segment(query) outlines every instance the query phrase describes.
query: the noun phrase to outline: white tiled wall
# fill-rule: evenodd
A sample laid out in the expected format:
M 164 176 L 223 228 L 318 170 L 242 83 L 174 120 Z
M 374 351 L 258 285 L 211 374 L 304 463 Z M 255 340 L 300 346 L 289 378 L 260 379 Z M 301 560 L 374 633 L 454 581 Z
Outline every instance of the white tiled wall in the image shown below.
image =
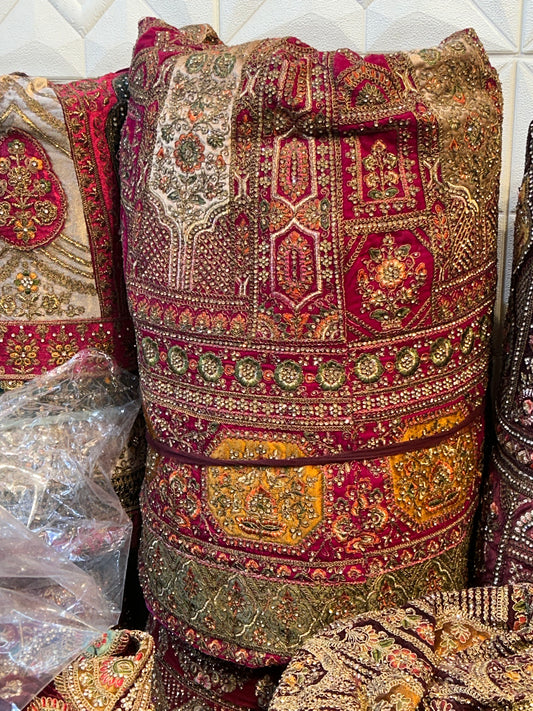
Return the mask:
M 362 53 L 432 46 L 457 29 L 472 27 L 477 31 L 501 77 L 505 98 L 504 139 L 500 209 L 500 271 L 498 313 L 503 311 L 509 280 L 509 255 L 518 187 L 522 176 L 528 123 L 533 119 L 533 0 L 366 0 L 0 0 L 0 73 L 18 71 L 63 79 L 95 75 L 128 66 L 139 20 L 145 16 L 157 16 L 176 26 L 204 22 L 211 24 L 226 43 L 237 43 L 269 36 L 294 35 L 320 49 L 351 48 Z

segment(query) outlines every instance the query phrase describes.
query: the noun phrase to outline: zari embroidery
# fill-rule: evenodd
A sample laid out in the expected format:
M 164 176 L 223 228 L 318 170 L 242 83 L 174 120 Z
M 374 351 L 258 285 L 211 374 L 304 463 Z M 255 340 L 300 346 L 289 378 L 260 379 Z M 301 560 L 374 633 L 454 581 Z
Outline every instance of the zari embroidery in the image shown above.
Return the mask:
M 526 154 L 525 171 L 520 191 L 514 237 L 514 258 L 508 309 L 506 315 L 503 366 L 496 398 L 495 432 L 488 479 L 483 495 L 483 509 L 478 534 L 477 577 L 480 582 L 498 584 L 533 580 L 533 548 L 531 536 L 533 525 L 532 489 L 533 477 L 533 400 L 532 396 L 533 334 L 532 284 L 533 262 L 533 164 L 533 124 L 529 130 Z
M 155 709 L 167 711 L 196 711 L 200 709 L 208 711 L 266 711 L 280 676 L 282 669 L 274 667 L 254 669 L 222 660 L 202 653 L 179 639 L 154 619 L 150 618 L 148 628 L 156 643 L 154 668 L 153 701 Z
M 154 660 L 154 641 L 150 634 L 138 631 L 118 630 L 105 633 L 94 645 L 86 650 L 54 678 L 53 684 L 48 687 L 26 707 L 26 711 L 42 711 L 46 710 L 65 711 L 154 711 L 151 703 L 152 679 Z
M 482 464 L 483 415 L 495 281 L 496 225 L 502 100 L 497 77 L 472 30 L 459 33 L 429 52 L 361 57 L 351 51 L 319 52 L 291 37 L 226 48 L 206 26 L 177 30 L 155 20 L 144 20 L 129 73 L 131 97 L 121 142 L 122 230 L 128 297 L 136 328 L 145 413 L 149 424 L 148 476 L 143 493 L 144 530 L 140 566 L 145 593 L 156 619 L 174 634 L 208 654 L 254 666 L 284 663 L 315 629 L 345 612 L 401 602 L 432 589 L 463 587 L 466 581 L 466 554 Z M 343 462 L 344 453 L 366 454 Z M 425 438 L 432 446 L 409 447 Z
M 499 710 L 528 708 L 533 698 L 531 671 L 533 656 L 531 625 L 531 588 L 518 585 L 514 587 L 474 588 L 458 592 L 434 594 L 400 607 L 338 621 L 305 642 L 283 674 L 269 708 L 273 711 L 290 711 L 327 709 L 331 711 L 362 711 L 367 708 L 382 711 L 464 711 L 483 708 Z
M 118 75 L 53 86 L 43 79 L 6 75 L 0 79 L 0 124 L 3 128 L 0 149 L 0 321 L 4 326 L 0 335 L 0 382 L 7 387 L 60 364 L 84 347 L 96 347 L 111 352 L 125 367 L 133 367 L 133 334 L 125 302 L 118 239 L 118 190 L 112 155 L 114 148 L 106 139 L 116 140 Z
M 83 348 L 96 348 L 112 356 L 121 367 L 136 369 L 135 338 L 126 302 L 119 231 L 119 190 L 115 155 L 128 97 L 127 73 L 123 71 L 98 78 L 55 84 L 45 79 L 13 74 L 0 77 L 0 391 L 13 388 L 41 373 L 61 365 Z M 113 480 L 122 502 L 131 515 L 138 514 L 138 494 L 144 469 L 144 441 L 137 433 L 121 456 Z
M 41 146 L 23 131 L 11 130 L 0 142 L 0 234 L 4 240 L 15 245 L 20 249 L 28 250 L 51 241 L 58 235 L 64 224 L 66 207 L 66 197 L 62 187 L 50 164 L 49 160 Z

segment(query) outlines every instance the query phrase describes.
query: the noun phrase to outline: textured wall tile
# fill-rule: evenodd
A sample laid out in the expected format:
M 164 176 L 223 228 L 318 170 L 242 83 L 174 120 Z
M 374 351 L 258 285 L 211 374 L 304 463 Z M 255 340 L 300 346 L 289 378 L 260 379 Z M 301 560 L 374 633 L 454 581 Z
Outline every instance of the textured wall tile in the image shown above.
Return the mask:
M 146 0 L 147 4 L 151 8 L 153 16 L 160 17 L 170 24 L 179 27 L 185 26 L 191 24 L 210 24 L 216 30 L 218 11 L 218 0 Z
M 510 184 L 510 193 L 509 208 L 512 212 L 516 207 L 518 192 L 523 175 L 526 143 L 529 124 L 533 121 L 533 61 L 518 61 L 517 66 L 517 72 L 516 91 L 513 105 L 508 107 L 512 118 L 512 172 Z
M 533 53 L 533 3 L 529 0 L 524 1 L 524 11 L 522 37 L 522 51 L 526 53 Z
M 407 2 L 397 2 L 397 0 L 374 0 L 367 10 L 367 50 L 400 49 L 408 49 L 434 45 L 456 30 L 473 27 L 480 37 L 489 52 L 507 53 L 516 51 L 519 45 L 520 3 L 509 0 L 476 0 L 476 2 L 464 2 L 464 0 L 449 0 L 439 3 L 427 3 L 427 0 L 411 0 Z
M 4 20 L 11 11 L 16 4 L 17 4 L 18 0 L 4 0 L 0 6 L 0 23 L 4 21 Z
M 0 73 L 9 73 L 15 71 L 21 71 L 31 75 L 45 75 L 51 77 L 82 77 L 85 72 L 84 49 L 83 39 L 60 13 L 46 0 L 19 0 L 6 15 L 0 25 Z
M 129 66 L 135 41 L 138 33 L 138 21 L 144 17 L 153 14 L 150 7 L 142 0 L 114 0 L 107 12 L 100 19 L 86 36 L 86 52 L 87 74 L 91 76 L 95 76 Z
M 133 47 L 137 37 L 139 20 L 147 16 L 162 17 L 165 21 L 178 27 L 195 23 L 212 23 L 213 6 L 211 1 L 174 2 L 170 11 L 162 12 L 169 3 L 156 0 L 106 0 L 110 6 L 87 35 L 86 40 L 86 48 L 87 74 L 96 75 L 128 66 L 131 60 Z
M 364 48 L 364 9 L 357 0 L 348 0 L 341 2 L 337 0 L 309 0 L 305 3 L 289 2 L 285 0 L 221 0 L 220 30 L 222 39 L 228 43 L 234 44 L 260 38 L 271 37 L 295 36 L 320 50 L 329 50 L 346 47 L 362 52 Z
M 83 38 L 94 26 L 112 4 L 114 0 L 86 0 L 82 3 L 77 0 L 49 0 L 50 3 Z

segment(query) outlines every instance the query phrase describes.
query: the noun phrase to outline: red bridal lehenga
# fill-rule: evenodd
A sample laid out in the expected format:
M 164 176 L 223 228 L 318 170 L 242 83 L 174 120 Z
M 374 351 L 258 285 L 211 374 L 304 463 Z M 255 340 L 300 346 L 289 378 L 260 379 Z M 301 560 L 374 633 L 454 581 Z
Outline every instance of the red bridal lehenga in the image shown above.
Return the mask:
M 128 298 L 135 325 L 149 449 L 141 506 L 143 518 L 140 570 L 155 638 L 161 640 L 156 657 L 159 708 L 264 708 L 277 674 L 307 639 L 338 617 L 396 605 L 435 591 L 463 588 L 467 580 L 467 555 L 482 466 L 485 402 L 495 284 L 497 205 L 500 167 L 502 98 L 498 78 L 473 30 L 459 32 L 433 49 L 363 57 L 348 49 L 322 53 L 293 38 L 269 39 L 229 48 L 206 25 L 177 29 L 150 17 L 142 22 L 129 73 L 131 95 L 120 150 L 122 233 Z

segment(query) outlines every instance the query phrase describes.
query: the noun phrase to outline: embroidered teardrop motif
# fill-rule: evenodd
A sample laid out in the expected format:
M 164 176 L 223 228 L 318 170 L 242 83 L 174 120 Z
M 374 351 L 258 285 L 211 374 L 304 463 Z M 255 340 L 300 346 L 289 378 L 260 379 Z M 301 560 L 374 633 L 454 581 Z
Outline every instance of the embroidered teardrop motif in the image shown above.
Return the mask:
M 12 130 L 0 139 L 0 238 L 22 250 L 31 250 L 51 242 L 60 232 L 64 225 L 66 213 L 66 197 L 60 182 L 52 169 L 51 162 L 43 147 L 28 134 L 19 130 Z

